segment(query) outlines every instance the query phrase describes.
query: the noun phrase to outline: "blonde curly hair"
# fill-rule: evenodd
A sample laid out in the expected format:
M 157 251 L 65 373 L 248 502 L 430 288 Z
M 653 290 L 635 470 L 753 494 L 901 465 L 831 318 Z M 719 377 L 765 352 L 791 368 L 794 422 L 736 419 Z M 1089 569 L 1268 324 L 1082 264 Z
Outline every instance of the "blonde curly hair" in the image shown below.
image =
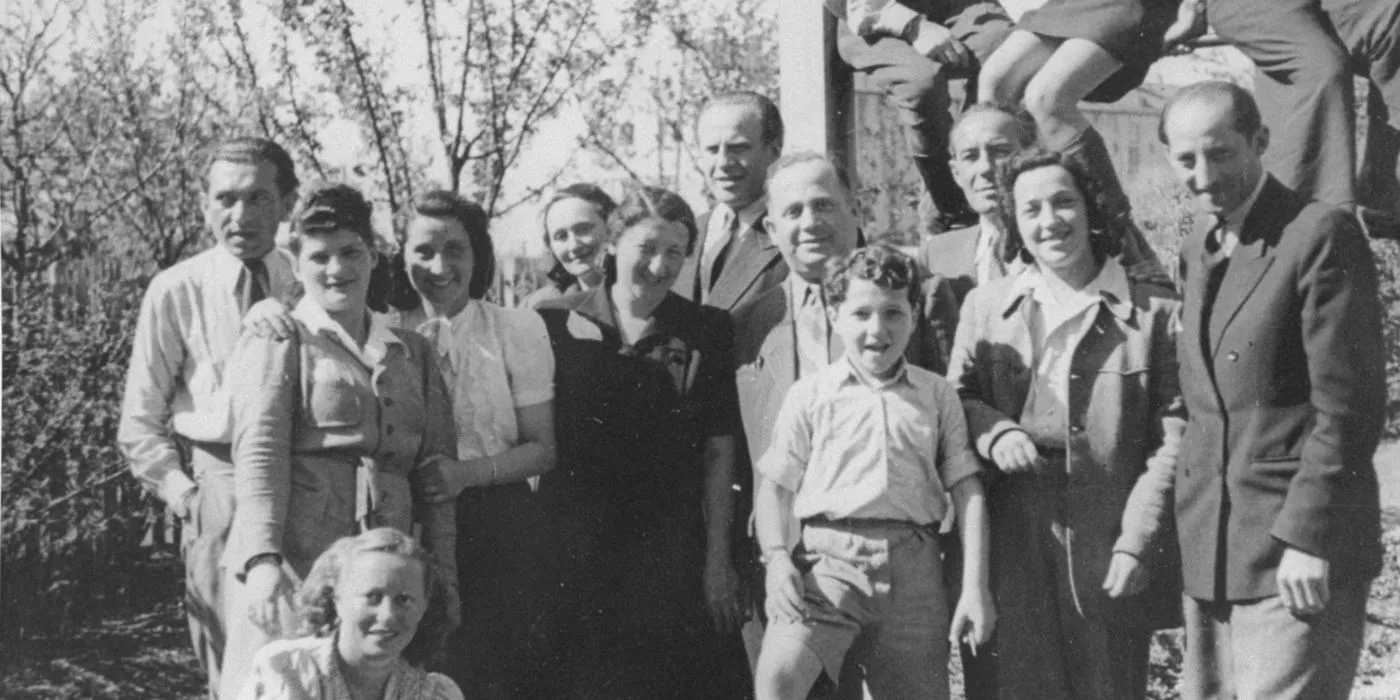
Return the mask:
M 412 665 L 421 666 L 441 648 L 453 626 L 447 613 L 447 582 L 438 574 L 425 549 L 413 538 L 394 528 L 382 527 L 354 536 L 342 537 L 333 543 L 315 562 L 310 573 L 296 593 L 303 633 L 319 637 L 330 637 L 340 625 L 335 606 L 336 588 L 350 562 L 363 552 L 380 552 L 398 555 L 422 565 L 427 600 L 424 614 L 413 639 L 402 655 Z

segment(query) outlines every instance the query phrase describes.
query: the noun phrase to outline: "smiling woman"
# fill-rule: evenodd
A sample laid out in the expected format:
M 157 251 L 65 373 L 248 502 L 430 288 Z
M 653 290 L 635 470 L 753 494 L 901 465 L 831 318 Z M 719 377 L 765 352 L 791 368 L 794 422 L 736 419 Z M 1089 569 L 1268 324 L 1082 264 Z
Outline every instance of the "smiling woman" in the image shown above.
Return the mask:
M 336 700 L 365 697 L 381 700 L 462 700 L 462 692 L 448 677 L 423 671 L 420 664 L 442 645 L 447 589 L 423 549 L 411 537 L 391 528 L 378 528 L 357 536 L 340 538 L 319 558 L 297 596 L 301 615 L 310 637 L 271 643 L 259 651 L 254 660 L 252 677 L 238 700 Z
M 359 192 L 343 184 L 313 188 L 296 216 L 289 246 L 295 255 L 297 276 L 306 293 L 291 313 L 294 331 L 283 339 L 247 333 L 240 340 L 228 367 L 233 425 L 232 456 L 237 507 L 223 559 L 228 637 L 220 696 L 235 699 L 244 687 L 253 653 L 267 642 L 285 635 L 290 627 L 287 610 L 291 589 L 310 571 L 312 562 L 336 540 L 366 526 L 382 523 L 406 532 L 421 523 L 424 541 L 441 569 L 455 579 L 453 503 L 420 501 L 423 489 L 410 489 L 409 478 L 429 479 L 431 466 L 452 456 L 453 429 L 448 396 L 430 344 L 418 334 L 393 329 L 366 308 L 366 292 L 375 256 L 370 206 Z M 449 611 L 456 609 L 455 588 L 449 592 Z
M 691 210 L 679 196 L 663 189 L 638 186 L 628 194 L 608 221 L 613 240 L 603 285 L 544 303 L 542 310 L 556 357 L 560 467 L 541 480 L 551 580 L 545 588 L 548 674 L 539 697 L 692 698 L 743 697 L 750 682 L 737 626 L 742 622 L 737 577 L 729 554 L 734 510 L 733 474 L 738 416 L 732 354 L 732 327 L 725 312 L 684 299 L 670 290 L 698 235 Z
M 991 671 L 997 688 L 1009 697 L 1069 698 L 1144 698 L 1151 630 L 1180 623 L 1180 575 L 1168 522 L 1177 451 L 1184 427 L 1184 410 L 1178 384 L 1174 329 L 1178 303 L 1173 289 L 1140 279 L 1124 270 L 1118 229 L 1101 213 L 1097 184 L 1078 162 L 1058 153 L 1034 149 L 1012 156 L 998 170 L 998 198 L 1007 230 L 1003 254 L 1027 263 L 1019 272 L 973 288 L 964 304 L 948 374 L 962 398 L 971 439 L 986 464 L 987 500 L 990 513 L 992 590 L 999 616 Z
M 454 458 L 437 461 L 425 474 L 424 492 L 436 500 L 458 502 L 457 560 L 462 563 L 463 625 L 450 644 L 444 670 L 461 685 L 490 698 L 524 693 L 540 674 L 531 652 L 541 594 L 537 592 L 543 564 L 540 560 L 538 501 L 528 480 L 552 469 L 555 458 L 553 398 L 554 360 L 543 321 L 532 310 L 503 308 L 483 298 L 494 277 L 494 250 L 484 209 L 456 193 L 436 189 L 414 199 L 403 248 L 406 273 L 423 302 L 421 311 L 400 315 L 398 325 L 416 328 L 428 338 L 450 393 L 457 434 Z

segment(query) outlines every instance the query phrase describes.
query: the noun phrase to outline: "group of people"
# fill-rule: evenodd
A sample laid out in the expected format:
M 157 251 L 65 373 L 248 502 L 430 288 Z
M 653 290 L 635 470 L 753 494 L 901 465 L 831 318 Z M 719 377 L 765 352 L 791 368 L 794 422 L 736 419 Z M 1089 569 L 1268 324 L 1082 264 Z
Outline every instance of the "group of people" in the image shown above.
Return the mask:
M 939 213 L 935 228 L 954 228 L 974 215 L 955 187 L 943 159 L 952 105 L 1005 100 L 1022 101 L 1037 122 L 1044 144 L 1080 160 L 1105 178 L 1111 215 L 1126 211 L 1127 199 L 1121 195 L 1102 139 L 1079 109 L 1080 101 L 1114 102 L 1141 84 L 1152 64 L 1160 57 L 1189 48 L 1211 28 L 1219 39 L 1241 51 L 1255 66 L 1254 91 L 1274 141 L 1263 162 L 1285 187 L 1356 214 L 1371 237 L 1400 239 L 1400 7 L 1398 0 L 1040 0 L 1013 22 L 1004 9 L 991 0 L 823 0 L 829 11 L 843 20 L 838 26 L 838 46 L 842 59 L 885 92 L 901 118 L 916 165 Z M 1354 76 L 1366 80 L 1368 126 L 1364 146 L 1357 152 Z
M 905 248 L 867 241 L 842 170 L 824 153 L 783 151 L 783 120 L 772 101 L 749 91 L 715 96 L 700 111 L 694 134 L 715 207 L 699 218 L 677 193 L 636 183 L 617 201 L 592 183 L 561 188 L 542 208 L 543 238 L 554 259 L 548 285 L 512 309 L 488 300 L 496 263 L 485 211 L 456 192 L 429 190 L 411 202 L 399 254 L 411 301 L 382 315 L 367 306 L 380 248 L 367 198 L 343 183 L 301 188 L 288 152 L 267 139 L 233 138 L 211 152 L 204 213 L 218 245 L 157 275 L 140 309 L 119 438 L 136 476 L 183 521 L 189 629 L 214 698 L 659 698 L 948 697 L 948 655 L 960 649 L 969 699 L 1144 697 L 1151 631 L 1185 624 L 1184 698 L 1344 698 L 1358 662 L 1367 590 L 1380 565 L 1378 492 L 1373 462 L 1386 397 L 1376 267 L 1355 216 L 1291 189 L 1264 169 L 1272 135 L 1252 94 L 1229 83 L 1200 82 L 1171 98 L 1159 126 L 1173 169 L 1205 214 L 1184 244 L 1174 283 L 1134 224 L 1100 138 L 1043 91 L 1078 102 L 1124 60 L 1026 24 L 1012 31 L 991 2 L 967 8 L 965 35 L 915 13 L 897 35 L 876 38 L 866 30 L 897 25 L 894 4 L 849 13 L 869 47 L 894 37 L 947 65 L 972 62 L 977 32 L 1004 30 L 985 61 L 996 101 L 917 113 L 940 124 L 919 169 L 969 224 Z M 281 222 L 291 223 L 286 248 L 274 243 Z

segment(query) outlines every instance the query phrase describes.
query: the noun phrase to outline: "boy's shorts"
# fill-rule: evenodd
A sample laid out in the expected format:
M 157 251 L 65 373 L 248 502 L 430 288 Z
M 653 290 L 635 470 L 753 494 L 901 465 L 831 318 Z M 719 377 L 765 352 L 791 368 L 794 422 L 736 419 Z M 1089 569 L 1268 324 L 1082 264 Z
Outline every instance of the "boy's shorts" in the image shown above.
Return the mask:
M 803 646 L 815 654 L 829 678 L 837 680 L 847 653 L 856 654 L 866 670 L 866 681 L 873 697 L 948 697 L 948 629 L 950 612 L 943 583 L 936 525 L 924 527 L 908 523 L 845 520 L 836 522 L 810 521 L 804 524 L 801 543 L 793 557 L 803 575 L 808 616 L 800 622 L 770 620 L 763 641 L 762 654 L 793 655 Z

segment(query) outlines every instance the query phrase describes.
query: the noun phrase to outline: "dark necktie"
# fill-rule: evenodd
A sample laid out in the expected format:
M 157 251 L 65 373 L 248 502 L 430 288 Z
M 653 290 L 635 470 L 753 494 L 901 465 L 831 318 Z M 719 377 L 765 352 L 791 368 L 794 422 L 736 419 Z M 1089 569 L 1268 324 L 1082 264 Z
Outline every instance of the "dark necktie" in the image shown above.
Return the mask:
M 241 314 L 246 314 L 249 309 L 267 296 L 268 278 L 268 272 L 264 261 L 260 259 L 242 261 L 245 268 L 241 271 L 238 286 L 239 302 Z
M 728 257 L 739 244 L 739 239 L 742 235 L 739 216 L 736 212 L 730 219 L 728 225 L 728 234 L 725 242 L 720 249 L 716 251 L 708 277 L 704 280 L 707 290 L 712 287 L 719 277 Z
M 1228 257 L 1222 247 L 1226 229 L 1225 220 L 1218 216 L 1212 216 L 1209 228 L 1205 236 L 1203 261 L 1207 277 L 1202 302 L 1201 344 L 1204 356 L 1208 358 L 1212 356 L 1211 337 L 1211 323 L 1217 296 L 1228 266 Z

